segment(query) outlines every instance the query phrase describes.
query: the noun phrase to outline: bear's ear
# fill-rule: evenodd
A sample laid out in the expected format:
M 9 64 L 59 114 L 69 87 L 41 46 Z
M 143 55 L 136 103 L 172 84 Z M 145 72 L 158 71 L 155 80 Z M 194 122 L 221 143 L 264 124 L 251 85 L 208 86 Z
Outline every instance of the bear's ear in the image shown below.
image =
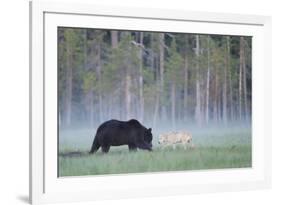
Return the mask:
M 151 132 L 152 130 L 152 128 L 149 128 L 148 131 Z

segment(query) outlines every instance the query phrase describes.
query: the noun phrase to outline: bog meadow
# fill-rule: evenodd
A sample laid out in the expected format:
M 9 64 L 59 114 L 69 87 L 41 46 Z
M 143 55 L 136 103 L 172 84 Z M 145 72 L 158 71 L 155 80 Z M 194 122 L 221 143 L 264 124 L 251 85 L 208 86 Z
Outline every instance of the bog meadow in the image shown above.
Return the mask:
M 252 38 L 247 36 L 239 36 L 133 31 L 124 31 L 82 28 L 58 27 L 58 159 L 58 177 L 73 176 L 117 174 L 159 172 L 167 171 L 204 170 L 214 169 L 247 168 L 252 167 L 252 133 L 251 129 L 252 109 Z M 153 140 L 153 151 L 140 150 L 129 152 L 128 146 L 122 146 L 110 147 L 109 153 L 103 153 L 99 150 L 93 154 L 89 154 L 97 129 L 102 123 L 112 119 L 126 121 L 134 118 L 147 128 L 152 128 Z M 159 135 L 174 131 L 187 131 L 192 134 L 192 142 L 194 146 L 190 146 L 186 149 L 179 143 L 174 147 L 170 146 L 164 147 L 158 143 Z

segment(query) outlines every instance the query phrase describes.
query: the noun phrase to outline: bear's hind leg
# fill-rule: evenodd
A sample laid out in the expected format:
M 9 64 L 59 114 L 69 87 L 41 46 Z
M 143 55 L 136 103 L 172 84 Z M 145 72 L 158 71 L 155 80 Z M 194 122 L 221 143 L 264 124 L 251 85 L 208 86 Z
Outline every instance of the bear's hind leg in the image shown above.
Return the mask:
M 96 141 L 98 140 L 95 139 L 92 145 L 90 152 L 90 154 L 92 154 L 96 152 L 98 152 L 96 151 L 100 148 L 100 144 Z

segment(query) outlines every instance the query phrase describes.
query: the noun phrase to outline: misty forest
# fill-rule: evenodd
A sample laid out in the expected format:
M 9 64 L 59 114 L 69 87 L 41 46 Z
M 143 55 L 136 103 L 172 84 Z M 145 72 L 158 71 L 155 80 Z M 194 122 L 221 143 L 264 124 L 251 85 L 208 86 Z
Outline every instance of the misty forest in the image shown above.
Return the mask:
M 64 127 L 84 124 L 91 127 L 97 126 L 105 120 L 113 119 L 126 120 L 134 118 L 142 122 L 151 123 L 154 127 L 163 123 L 170 123 L 174 128 L 177 123 L 194 123 L 200 126 L 211 123 L 226 124 L 231 122 L 250 121 L 251 115 L 251 37 L 189 34 L 130 31 L 99 30 L 93 29 L 67 28 L 59 27 L 58 32 L 58 50 L 59 124 Z
M 58 118 L 59 140 L 59 176 L 71 176 L 143 172 L 231 168 L 251 167 L 252 159 L 251 133 L 252 87 L 252 38 L 248 36 L 240 36 L 154 32 L 109 30 L 78 28 L 58 27 Z M 123 120 L 136 119 L 146 127 L 151 127 L 153 135 L 153 153 L 141 150 L 130 154 L 127 146 L 112 147 L 107 155 L 103 155 L 100 150 L 95 154 L 89 155 L 90 148 L 95 136 L 96 130 L 100 124 L 111 119 Z M 164 149 L 157 143 L 161 134 L 180 130 L 187 131 L 192 134 L 193 149 L 185 149 L 178 145 L 175 150 L 170 148 Z

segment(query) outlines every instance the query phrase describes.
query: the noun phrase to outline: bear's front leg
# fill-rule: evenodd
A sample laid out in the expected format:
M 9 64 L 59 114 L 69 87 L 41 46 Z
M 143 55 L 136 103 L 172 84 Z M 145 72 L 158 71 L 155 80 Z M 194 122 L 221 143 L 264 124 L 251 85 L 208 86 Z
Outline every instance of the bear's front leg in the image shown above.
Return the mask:
M 137 146 L 134 144 L 130 144 L 128 145 L 130 153 L 132 151 L 137 151 Z

